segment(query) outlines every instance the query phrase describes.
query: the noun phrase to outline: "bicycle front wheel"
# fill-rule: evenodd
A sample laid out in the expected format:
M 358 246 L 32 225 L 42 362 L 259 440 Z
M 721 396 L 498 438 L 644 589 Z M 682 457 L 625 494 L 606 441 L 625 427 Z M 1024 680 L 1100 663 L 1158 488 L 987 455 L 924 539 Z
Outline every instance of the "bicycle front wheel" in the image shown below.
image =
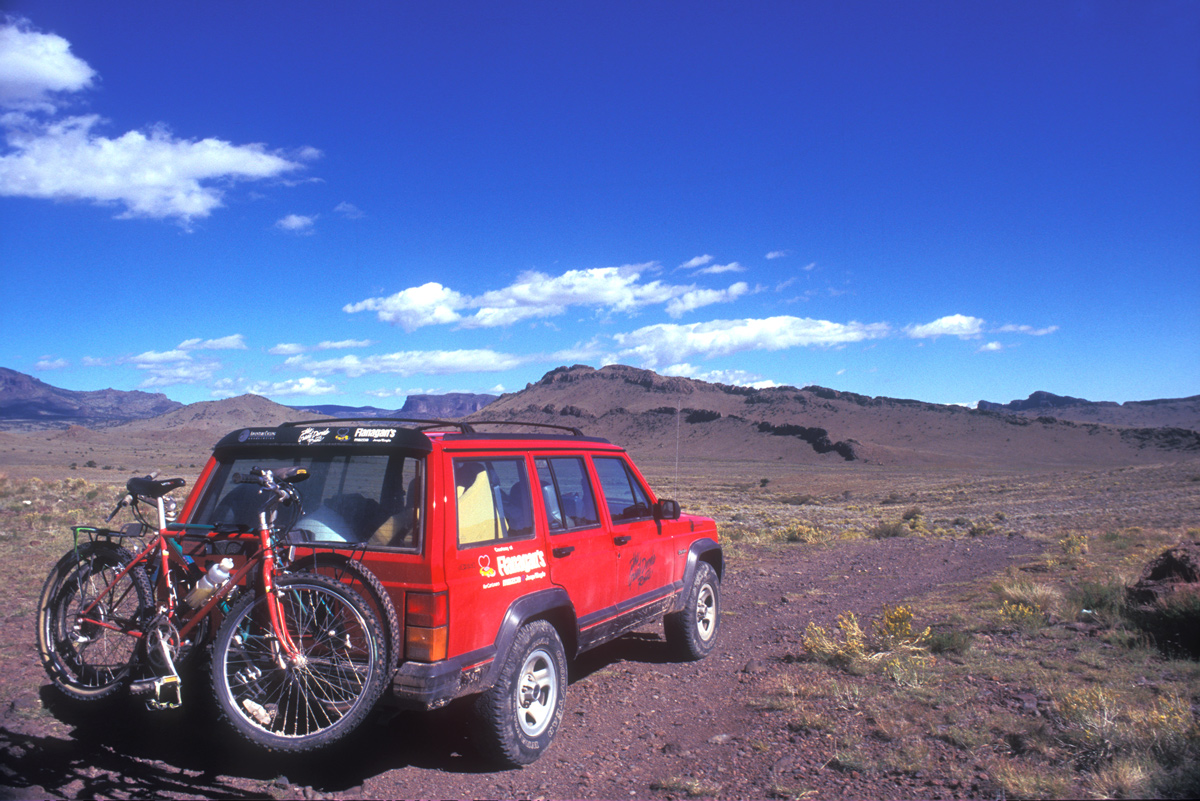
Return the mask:
M 303 752 L 325 747 L 351 733 L 364 721 L 385 688 L 385 645 L 380 623 L 362 599 L 339 582 L 320 575 L 298 574 L 278 578 L 278 599 L 288 634 L 300 653 L 292 659 L 285 654 L 271 624 L 265 596 L 260 593 L 247 596 L 232 609 L 216 635 L 211 663 L 212 685 L 221 715 L 245 740 L 270 751 Z
M 129 567 L 135 558 L 126 550 L 111 543 L 85 543 L 64 556 L 52 570 L 44 585 L 38 607 L 38 648 L 43 667 L 58 688 L 69 697 L 83 701 L 93 701 L 108 697 L 125 686 L 138 659 L 142 625 L 152 610 L 152 591 L 142 566 Z

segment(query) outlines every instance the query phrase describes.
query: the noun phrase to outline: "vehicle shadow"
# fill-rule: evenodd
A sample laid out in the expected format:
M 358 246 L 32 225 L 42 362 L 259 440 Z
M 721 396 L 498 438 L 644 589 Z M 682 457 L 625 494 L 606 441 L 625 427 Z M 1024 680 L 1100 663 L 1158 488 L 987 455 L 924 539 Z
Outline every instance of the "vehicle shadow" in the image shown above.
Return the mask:
M 0 728 L 0 758 L 25 787 L 42 787 L 47 793 L 77 797 L 157 797 L 181 793 L 200 798 L 260 798 L 285 776 L 290 787 L 310 787 L 322 793 L 352 792 L 368 779 L 387 771 L 411 767 L 460 774 L 488 774 L 496 770 L 479 755 L 471 741 L 471 699 L 461 699 L 432 712 L 399 711 L 384 704 L 362 727 L 343 742 L 322 751 L 320 757 L 267 754 L 248 745 L 221 724 L 203 676 L 185 676 L 183 707 L 151 713 L 140 700 L 125 697 L 87 705 L 70 701 L 48 684 L 41 691 L 42 704 L 51 715 L 72 728 L 69 737 L 35 736 Z M 666 643 L 655 634 L 634 632 L 586 653 L 569 665 L 569 681 L 573 684 L 611 665 L 622 662 L 666 663 L 672 661 Z

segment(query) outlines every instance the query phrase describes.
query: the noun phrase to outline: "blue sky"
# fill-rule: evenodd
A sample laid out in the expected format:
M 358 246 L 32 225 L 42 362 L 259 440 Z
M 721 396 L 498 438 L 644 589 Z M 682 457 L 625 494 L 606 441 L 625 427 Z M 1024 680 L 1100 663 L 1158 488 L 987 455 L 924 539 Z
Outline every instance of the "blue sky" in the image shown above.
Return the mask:
M 70 389 L 149 389 L 187 403 L 255 392 L 281 402 L 400 406 L 408 393 L 517 391 L 558 365 L 623 363 L 722 383 L 808 385 L 946 403 L 1020 399 L 1037 390 L 1116 402 L 1200 394 L 1200 4 L 1193 2 L 785 2 L 93 3 L 8 0 L 0 41 L 0 364 Z

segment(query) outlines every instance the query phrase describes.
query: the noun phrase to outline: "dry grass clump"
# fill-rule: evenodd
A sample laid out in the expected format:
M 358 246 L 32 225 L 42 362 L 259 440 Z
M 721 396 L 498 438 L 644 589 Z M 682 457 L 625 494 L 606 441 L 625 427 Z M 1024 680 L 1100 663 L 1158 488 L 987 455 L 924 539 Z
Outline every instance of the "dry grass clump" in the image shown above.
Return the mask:
M 831 634 L 822 627 L 810 622 L 806 628 L 802 641 L 805 649 L 811 659 L 853 672 L 859 672 L 877 664 L 897 684 L 914 686 L 920 683 L 922 669 L 932 661 L 927 644 L 930 633 L 929 627 L 918 633 L 912 629 L 913 610 L 909 607 L 901 605 L 896 607 L 885 606 L 879 617 L 872 621 L 869 632 L 863 630 L 855 614 L 850 612 L 839 616 L 837 626 L 841 636 Z

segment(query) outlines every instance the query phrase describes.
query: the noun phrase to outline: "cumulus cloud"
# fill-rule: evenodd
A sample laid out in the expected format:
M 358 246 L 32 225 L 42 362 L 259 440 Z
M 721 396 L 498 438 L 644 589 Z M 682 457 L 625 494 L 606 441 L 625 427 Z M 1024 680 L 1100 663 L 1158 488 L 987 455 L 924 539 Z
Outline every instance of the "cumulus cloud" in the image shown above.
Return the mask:
M 973 338 L 980 335 L 985 321 L 979 318 L 958 314 L 943 317 L 927 324 L 907 326 L 904 330 L 907 336 L 911 338 L 933 338 L 945 335 L 963 338 Z
M 276 221 L 275 227 L 291 233 L 306 234 L 312 234 L 317 217 L 294 214 L 290 214 Z
M 264 382 L 251 384 L 247 387 L 247 391 L 253 394 L 274 397 L 325 395 L 337 392 L 337 387 L 319 378 L 307 376 L 280 382 Z
M 642 264 L 568 271 L 556 276 L 536 271 L 524 272 L 509 286 L 472 297 L 435 282 L 408 288 L 389 296 L 372 298 L 343 306 L 345 312 L 375 311 L 380 320 L 399 326 L 410 332 L 424 326 L 439 324 L 456 324 L 463 329 L 507 326 L 526 320 L 560 315 L 573 307 L 590 308 L 606 312 L 632 312 L 650 305 L 670 303 L 669 311 L 674 317 L 690 309 L 735 298 L 749 290 L 748 286 L 740 283 L 724 290 L 703 290 L 694 285 L 675 285 L 656 280 L 642 281 L 643 272 L 659 267 L 655 262 Z
M 203 340 L 199 338 L 188 339 L 178 345 L 178 350 L 188 351 L 193 350 L 243 350 L 247 348 L 242 334 L 235 334 L 220 338 Z
M 1035 336 L 1044 336 L 1055 332 L 1060 328 L 1056 325 L 1041 328 L 1037 328 L 1027 325 L 1019 325 L 1007 324 L 998 328 L 994 329 L 993 333 L 1020 333 Z
M 743 272 L 747 269 L 736 261 L 723 265 L 717 264 L 708 266 L 696 271 L 694 275 L 713 275 L 734 272 Z
M 75 92 L 91 87 L 96 73 L 87 63 L 70 53 L 70 43 L 62 37 L 31 30 L 27 21 L 19 20 L 0 26 L 0 106 L 11 109 L 54 112 L 57 93 Z
M 336 341 L 323 341 L 314 346 L 306 346 L 296 343 L 281 343 L 269 349 L 268 353 L 275 355 L 284 355 L 291 356 L 309 352 L 368 347 L 375 344 L 375 340 L 361 340 L 348 339 Z
M 701 323 L 652 325 L 612 337 L 620 349 L 618 359 L 633 358 L 649 368 L 664 363 L 679 362 L 694 354 L 709 357 L 721 356 L 748 350 L 766 350 L 771 351 L 804 346 L 830 347 L 884 337 L 890 333 L 890 327 L 885 323 L 862 324 L 857 322 L 843 323 L 786 316 L 759 319 L 717 320 Z
M 302 355 L 292 356 L 285 360 L 286 365 L 320 375 L 339 373 L 354 378 L 372 374 L 389 374 L 408 376 L 419 374 L 438 375 L 468 372 L 491 372 L 511 369 L 527 362 L 530 358 L 484 349 L 464 349 L 449 351 L 441 350 L 400 352 L 362 357 L 349 355 L 334 359 L 318 360 Z
M 59 95 L 89 89 L 96 73 L 84 62 L 71 54 L 69 42 L 59 36 L 32 31 L 22 20 L 0 26 L 0 108 L 5 147 L 0 152 L 0 195 L 64 201 L 83 201 L 120 207 L 119 218 L 175 219 L 187 227 L 191 221 L 206 217 L 223 203 L 224 191 L 215 184 L 278 177 L 300 168 L 302 163 L 258 144 L 237 145 L 215 138 L 192 140 L 177 138 L 161 124 L 146 131 L 130 131 L 112 139 L 94 131 L 102 124 L 99 115 L 55 117 Z M 302 160 L 320 155 L 315 149 L 305 148 L 295 157 Z
M 1003 344 L 997 341 L 993 341 L 985 344 L 978 348 L 977 352 L 983 353 L 986 352 L 997 352 L 1003 350 Z
M 712 304 L 733 301 L 749 292 L 749 285 L 744 282 L 739 282 L 726 289 L 721 290 L 699 289 L 688 291 L 682 295 L 673 299 L 667 303 L 666 310 L 669 316 L 677 318 L 690 311 Z
M 749 387 L 757 389 L 765 389 L 780 386 L 777 382 L 764 378 L 759 375 L 742 370 L 705 370 L 687 363 L 682 363 L 665 367 L 660 373 L 664 375 L 691 378 L 712 383 Z
M 35 363 L 35 369 L 45 371 L 63 369 L 71 364 L 65 359 L 46 356 Z
M 777 250 L 766 253 L 765 259 L 772 260 L 785 257 L 789 255 L 789 251 L 785 250 Z
M 680 265 L 678 269 L 685 270 L 692 269 L 706 265 L 713 261 L 715 257 L 711 255 L 707 254 L 695 257 Z
M 337 204 L 334 208 L 334 212 L 348 219 L 359 219 L 366 215 L 361 210 L 353 204 L 344 201 Z
M 344 306 L 343 311 L 350 313 L 374 310 L 381 321 L 400 326 L 409 332 L 428 325 L 454 323 L 462 318 L 458 311 L 468 304 L 467 297 L 436 282 L 429 282 L 417 287 L 411 287 L 384 298 L 370 298 L 360 302 Z

